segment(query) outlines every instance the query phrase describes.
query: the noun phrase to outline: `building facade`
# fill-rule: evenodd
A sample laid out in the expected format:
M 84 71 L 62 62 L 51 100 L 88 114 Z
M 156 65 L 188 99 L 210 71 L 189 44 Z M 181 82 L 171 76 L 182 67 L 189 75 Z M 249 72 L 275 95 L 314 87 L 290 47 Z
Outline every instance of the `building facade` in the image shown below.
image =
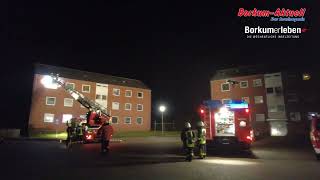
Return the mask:
M 310 121 L 310 115 L 320 113 L 320 107 L 319 103 L 320 99 L 316 92 L 320 91 L 320 88 L 317 82 L 319 74 L 317 70 L 302 67 L 296 68 L 289 68 L 256 66 L 243 67 L 219 70 L 211 80 L 211 98 L 225 102 L 231 99 L 242 99 L 248 102 L 250 107 L 251 117 L 256 136 L 270 134 L 276 136 L 284 136 L 292 134 L 296 134 L 305 136 L 308 132 Z
M 74 117 L 78 117 L 85 118 L 85 115 L 88 110 L 75 100 L 63 89 L 55 86 L 51 87 L 44 87 L 42 80 L 50 73 L 58 74 L 65 83 L 68 86 L 78 91 L 90 99 L 95 101 L 105 107 L 112 117 L 112 124 L 116 132 L 117 131 L 149 131 L 151 127 L 151 91 L 145 84 L 138 80 L 124 78 L 95 73 L 60 67 L 38 64 L 35 67 L 32 98 L 29 121 L 29 129 L 40 131 L 62 131 L 66 129 L 66 122 Z

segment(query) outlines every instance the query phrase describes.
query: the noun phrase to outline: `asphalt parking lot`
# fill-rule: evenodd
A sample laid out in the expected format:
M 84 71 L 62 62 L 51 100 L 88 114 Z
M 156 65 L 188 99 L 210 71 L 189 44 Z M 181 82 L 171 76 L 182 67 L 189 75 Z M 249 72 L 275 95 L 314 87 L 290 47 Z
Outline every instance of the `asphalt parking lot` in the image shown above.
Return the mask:
M 251 152 L 215 151 L 210 150 L 208 158 L 204 160 L 196 159 L 191 162 L 185 162 L 179 139 L 175 137 L 150 137 L 146 138 L 131 138 L 126 141 L 111 143 L 111 151 L 109 155 L 101 155 L 99 152 L 100 148 L 99 144 L 75 144 L 69 152 L 64 145 L 56 141 L 5 141 L 0 145 L 2 165 L 2 176 L 11 179 L 90 179 L 94 178 L 103 179 L 201 179 L 320 179 L 320 173 L 318 170 L 320 166 L 320 162 L 316 160 L 311 148 L 307 144 L 292 146 L 280 142 L 267 140 L 258 142 L 254 145 Z

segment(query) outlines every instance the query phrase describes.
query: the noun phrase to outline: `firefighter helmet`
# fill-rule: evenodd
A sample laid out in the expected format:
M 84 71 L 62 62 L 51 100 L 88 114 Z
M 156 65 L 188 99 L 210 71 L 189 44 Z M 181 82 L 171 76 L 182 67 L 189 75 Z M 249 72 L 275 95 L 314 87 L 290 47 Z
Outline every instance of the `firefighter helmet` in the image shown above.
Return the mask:
M 188 122 L 185 123 L 185 128 L 191 128 L 191 124 Z
M 203 122 L 201 121 L 198 122 L 198 127 L 204 127 L 205 126 Z

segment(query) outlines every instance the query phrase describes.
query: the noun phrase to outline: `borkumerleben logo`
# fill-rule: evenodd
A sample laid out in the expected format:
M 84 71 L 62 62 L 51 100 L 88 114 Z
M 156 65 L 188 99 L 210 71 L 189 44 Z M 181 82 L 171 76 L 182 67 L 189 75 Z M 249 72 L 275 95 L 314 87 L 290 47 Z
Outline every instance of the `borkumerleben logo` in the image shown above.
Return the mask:
M 291 26 L 283 27 L 283 26 L 275 28 L 273 26 L 272 28 L 268 27 L 261 27 L 259 26 L 255 27 L 245 26 L 245 33 L 248 34 L 301 34 L 302 30 L 302 28 L 296 27 L 289 27 Z

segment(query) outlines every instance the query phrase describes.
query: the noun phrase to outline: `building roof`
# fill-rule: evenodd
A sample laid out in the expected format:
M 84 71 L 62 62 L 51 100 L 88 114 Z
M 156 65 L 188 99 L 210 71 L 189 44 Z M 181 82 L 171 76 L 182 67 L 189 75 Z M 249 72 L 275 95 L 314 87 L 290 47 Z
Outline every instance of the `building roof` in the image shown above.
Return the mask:
M 217 70 L 211 80 L 217 80 L 235 77 L 262 74 L 278 72 L 284 67 L 280 66 L 262 65 L 254 65 L 250 66 L 241 66 L 233 68 L 229 68 L 225 69 Z
M 81 80 L 94 82 L 99 83 L 118 85 L 123 86 L 139 88 L 146 89 L 150 89 L 149 87 L 145 85 L 142 81 L 138 80 L 119 77 L 103 74 L 79 70 L 68 68 L 49 65 L 43 64 L 37 64 L 39 63 L 35 64 L 35 69 L 34 73 L 37 74 L 46 75 L 50 75 L 51 73 L 55 74 L 59 74 L 59 76 L 66 78 Z

